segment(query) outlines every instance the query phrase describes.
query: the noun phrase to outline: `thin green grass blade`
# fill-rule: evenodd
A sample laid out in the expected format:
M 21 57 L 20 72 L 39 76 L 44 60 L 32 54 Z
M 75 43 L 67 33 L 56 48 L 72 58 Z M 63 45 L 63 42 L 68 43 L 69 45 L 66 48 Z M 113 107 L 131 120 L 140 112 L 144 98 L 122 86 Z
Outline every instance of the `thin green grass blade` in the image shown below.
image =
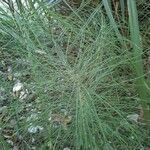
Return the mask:
M 103 4 L 105 8 L 107 14 L 109 18 L 110 22 L 112 26 L 119 41 L 123 46 L 123 43 L 122 36 L 118 28 L 117 23 L 116 23 L 112 13 L 112 11 L 110 7 L 110 2 L 109 4 L 108 0 L 103 0 Z
M 121 13 L 122 19 L 124 22 L 125 20 L 125 4 L 124 0 L 120 0 Z
M 134 56 L 133 63 L 136 75 L 137 81 L 136 79 L 137 90 L 139 94 L 139 96 L 141 100 L 141 104 L 144 110 L 144 114 L 145 118 L 146 121 L 150 121 L 150 111 L 148 107 L 147 92 L 145 85 L 144 73 L 143 69 L 142 58 L 142 52 L 143 54 L 142 46 L 140 38 L 140 33 L 139 29 L 138 16 L 136 5 L 136 4 L 135 0 L 128 0 L 128 5 L 129 19 L 129 23 L 131 39 L 133 50 L 133 58 Z

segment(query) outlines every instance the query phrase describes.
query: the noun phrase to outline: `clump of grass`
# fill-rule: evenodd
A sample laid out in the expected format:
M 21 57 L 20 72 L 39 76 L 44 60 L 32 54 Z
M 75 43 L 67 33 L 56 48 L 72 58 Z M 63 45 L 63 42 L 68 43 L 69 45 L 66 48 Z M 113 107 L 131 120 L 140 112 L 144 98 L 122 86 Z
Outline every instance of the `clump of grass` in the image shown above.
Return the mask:
M 29 97 L 22 102 L 8 94 L 7 104 L 8 109 L 5 115 L 11 117 L 1 124 L 2 131 L 6 129 L 11 120 L 17 121 L 13 128 L 13 141 L 20 136 L 19 143 L 14 144 L 21 148 L 31 149 L 34 147 L 41 149 L 62 149 L 66 147 L 73 149 L 128 149 L 148 148 L 150 143 L 144 143 L 145 140 L 149 140 L 148 129 L 143 129 L 135 123 L 131 123 L 126 119 L 127 115 L 136 111 L 139 104 L 134 88 L 134 84 L 128 80 L 129 75 L 134 78 L 131 70 L 126 76 L 126 70 L 122 72 L 118 69 L 124 69 L 130 59 L 130 54 L 127 49 L 122 53 L 117 53 L 123 49 L 118 43 L 118 40 L 103 14 L 100 5 L 95 8 L 91 8 L 91 12 L 86 17 L 82 15 L 76 10 L 69 16 L 63 16 L 52 9 L 43 5 L 39 9 L 32 11 L 25 9 L 23 13 L 11 16 L 3 11 L 2 13 L 4 17 L 1 16 L 0 29 L 2 37 L 1 41 L 1 45 L 13 56 L 10 62 L 15 73 L 17 71 L 27 74 L 18 78 L 24 83 L 30 92 Z M 32 134 L 28 132 L 31 123 L 35 126 L 42 126 L 43 130 L 38 133 Z M 2 80 L 1 83 L 5 84 L 10 87 L 9 91 L 10 93 L 15 81 Z M 38 117 L 31 120 L 27 118 L 35 113 Z M 17 64 L 19 59 L 24 59 L 26 63 Z M 1 142 L 5 145 L 6 139 Z M 6 55 L 4 49 L 0 50 Z M 53 118 L 57 115 L 57 121 Z M 43 9 L 46 14 L 42 14 Z M 35 142 L 32 141 L 34 137 Z

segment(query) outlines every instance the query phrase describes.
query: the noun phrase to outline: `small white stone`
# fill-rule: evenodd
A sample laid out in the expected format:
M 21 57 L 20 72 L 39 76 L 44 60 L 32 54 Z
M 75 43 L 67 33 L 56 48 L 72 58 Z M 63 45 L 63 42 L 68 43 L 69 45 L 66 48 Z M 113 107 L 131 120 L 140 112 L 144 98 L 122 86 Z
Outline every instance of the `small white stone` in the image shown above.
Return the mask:
M 12 71 L 12 67 L 10 66 L 8 66 L 7 70 L 10 74 Z
M 15 93 L 21 91 L 23 88 L 23 84 L 19 82 L 18 82 L 14 85 L 13 89 L 13 93 Z
M 28 132 L 31 133 L 36 133 L 37 132 L 37 128 L 36 127 L 32 127 L 32 126 L 28 128 Z
M 6 140 L 8 144 L 10 144 L 12 147 L 14 143 L 12 142 L 14 141 L 9 140 Z
M 137 123 L 138 121 L 139 115 L 137 114 L 130 114 L 132 115 L 128 115 L 127 118 L 129 121 L 132 121 Z
M 31 107 L 32 105 L 32 103 L 30 103 L 25 106 L 27 107 Z
M 41 126 L 31 126 L 28 128 L 28 132 L 32 134 L 39 132 L 37 131 L 42 131 L 43 129 L 43 127 Z
M 25 99 L 28 95 L 28 93 L 29 93 L 27 89 L 24 89 L 24 85 L 18 80 L 14 86 L 13 89 L 13 96 L 17 97 L 21 100 Z
M 35 142 L 35 138 L 32 137 L 32 140 L 31 140 L 33 144 Z
M 52 119 L 52 117 L 50 117 L 49 116 L 48 121 L 51 121 Z
M 35 50 L 35 53 L 37 53 L 41 55 L 46 55 L 47 53 L 45 51 L 41 50 Z
M 39 6 L 40 5 L 36 2 L 34 5 L 35 8 L 38 8 Z
M 69 150 L 71 149 L 67 147 L 62 150 Z
M 35 109 L 31 109 L 31 112 L 37 112 L 37 108 L 33 108 Z
M 134 136 L 131 136 L 131 139 L 134 139 Z
M 28 95 L 28 90 L 27 89 L 22 91 L 21 90 L 19 98 L 22 100 L 26 98 Z

